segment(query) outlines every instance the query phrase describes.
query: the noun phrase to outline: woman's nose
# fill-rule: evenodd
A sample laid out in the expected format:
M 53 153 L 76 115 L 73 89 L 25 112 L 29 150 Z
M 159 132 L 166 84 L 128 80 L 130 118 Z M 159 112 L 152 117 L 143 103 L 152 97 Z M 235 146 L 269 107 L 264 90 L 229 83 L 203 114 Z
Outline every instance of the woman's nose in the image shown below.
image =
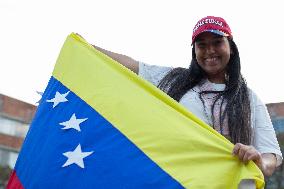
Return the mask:
M 210 54 L 215 53 L 215 49 L 214 45 L 210 44 L 208 44 L 206 48 L 206 53 Z

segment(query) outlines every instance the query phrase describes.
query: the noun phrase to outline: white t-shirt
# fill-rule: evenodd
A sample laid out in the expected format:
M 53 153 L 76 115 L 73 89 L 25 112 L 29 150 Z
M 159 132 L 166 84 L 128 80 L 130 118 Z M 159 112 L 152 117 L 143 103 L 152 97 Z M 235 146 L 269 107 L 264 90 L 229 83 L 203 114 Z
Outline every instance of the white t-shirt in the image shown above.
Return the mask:
M 251 109 L 252 144 L 260 153 L 271 153 L 276 154 L 277 160 L 277 166 L 281 165 L 282 159 L 282 155 L 271 120 L 266 107 L 263 103 L 252 90 L 249 90 Z M 212 125 L 212 119 L 207 115 L 211 115 L 211 110 L 209 106 L 204 106 L 199 96 L 199 90 L 197 86 L 190 90 L 180 99 L 179 103 L 183 105 L 187 109 L 209 125 Z M 174 68 L 169 67 L 165 67 L 153 65 L 148 65 L 139 61 L 139 75 L 146 80 L 157 86 L 166 74 Z M 209 83 L 210 87 L 217 91 L 221 91 L 225 89 L 225 84 L 218 84 L 212 83 L 208 80 L 205 82 Z M 220 132 L 217 128 L 216 131 Z

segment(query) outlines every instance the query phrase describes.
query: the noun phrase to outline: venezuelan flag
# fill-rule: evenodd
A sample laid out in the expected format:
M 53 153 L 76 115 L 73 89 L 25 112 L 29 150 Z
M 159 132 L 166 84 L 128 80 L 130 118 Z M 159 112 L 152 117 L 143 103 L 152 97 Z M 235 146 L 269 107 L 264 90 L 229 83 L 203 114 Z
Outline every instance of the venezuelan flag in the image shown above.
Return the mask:
M 182 188 L 197 189 L 221 189 L 237 188 L 239 182 L 243 179 L 254 179 L 258 188 L 262 188 L 264 184 L 263 175 L 254 163 L 250 162 L 246 165 L 242 163 L 235 157 L 231 153 L 233 145 L 225 138 L 185 109 L 185 108 L 152 85 L 129 70 L 95 49 L 78 35 L 72 34 L 67 37 L 56 64 L 51 78 L 45 91 L 20 153 L 13 173 L 8 184 L 8 189 L 53 189 L 57 188 L 110 189 L 178 189 Z

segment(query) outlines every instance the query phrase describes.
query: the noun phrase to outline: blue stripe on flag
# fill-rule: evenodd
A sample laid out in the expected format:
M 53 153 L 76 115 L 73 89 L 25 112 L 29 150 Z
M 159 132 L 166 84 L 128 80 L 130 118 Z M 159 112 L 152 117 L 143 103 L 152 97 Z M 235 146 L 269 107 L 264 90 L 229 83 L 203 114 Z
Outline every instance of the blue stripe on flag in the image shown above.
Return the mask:
M 52 76 L 44 93 L 40 104 L 24 143 L 15 168 L 18 176 L 25 189 L 66 188 L 118 189 L 120 188 L 143 189 L 156 189 L 160 188 L 175 189 L 183 188 L 181 185 L 151 160 L 119 131 L 91 107 L 72 92 L 63 85 Z M 70 120 L 73 114 L 78 119 L 82 119 L 77 129 L 66 126 L 66 121 Z M 56 92 L 66 95 L 67 100 L 56 105 L 51 99 L 55 97 Z M 84 158 L 71 158 L 71 154 L 75 151 L 80 143 L 81 151 L 85 156 Z

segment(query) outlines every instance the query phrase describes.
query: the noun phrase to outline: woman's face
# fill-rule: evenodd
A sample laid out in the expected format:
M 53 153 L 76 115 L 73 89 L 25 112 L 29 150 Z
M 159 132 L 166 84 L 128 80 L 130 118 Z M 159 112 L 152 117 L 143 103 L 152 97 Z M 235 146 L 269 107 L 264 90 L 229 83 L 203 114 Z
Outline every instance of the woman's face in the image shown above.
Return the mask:
M 219 35 L 214 34 L 210 32 L 205 32 L 201 34 L 200 34 L 196 40 L 195 44 L 195 48 L 196 58 L 199 65 L 205 72 L 206 73 L 208 78 L 211 82 L 220 83 L 224 83 L 225 79 L 226 68 L 230 58 L 230 51 L 231 53 L 229 42 L 227 38 L 228 37 L 223 37 Z

